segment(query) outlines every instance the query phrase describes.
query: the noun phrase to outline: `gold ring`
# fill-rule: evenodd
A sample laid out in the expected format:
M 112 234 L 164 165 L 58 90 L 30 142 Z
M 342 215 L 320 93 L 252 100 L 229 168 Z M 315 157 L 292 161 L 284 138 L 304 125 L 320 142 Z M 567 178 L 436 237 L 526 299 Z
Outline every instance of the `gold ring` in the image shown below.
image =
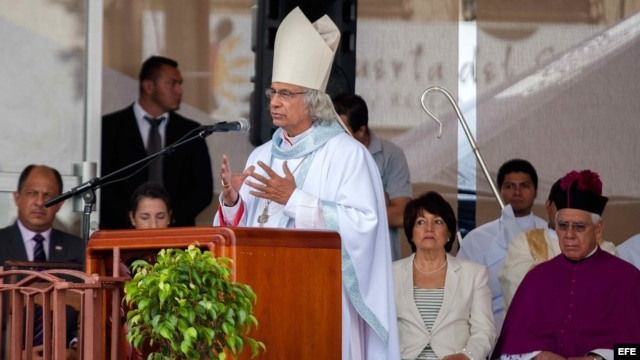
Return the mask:
M 226 188 L 230 186 L 229 184 L 225 184 L 224 182 L 225 181 L 221 179 L 221 184 L 223 188 Z

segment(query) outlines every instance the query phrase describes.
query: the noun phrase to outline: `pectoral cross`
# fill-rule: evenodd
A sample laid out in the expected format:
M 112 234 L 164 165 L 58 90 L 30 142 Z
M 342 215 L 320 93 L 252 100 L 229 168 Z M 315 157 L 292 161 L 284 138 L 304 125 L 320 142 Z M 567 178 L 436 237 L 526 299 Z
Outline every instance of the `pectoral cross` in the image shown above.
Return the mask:
M 257 220 L 259 224 L 259 227 L 264 227 L 264 223 L 265 225 L 269 219 L 268 210 L 269 203 L 267 203 L 267 204 L 263 209 L 262 213 L 258 218 Z

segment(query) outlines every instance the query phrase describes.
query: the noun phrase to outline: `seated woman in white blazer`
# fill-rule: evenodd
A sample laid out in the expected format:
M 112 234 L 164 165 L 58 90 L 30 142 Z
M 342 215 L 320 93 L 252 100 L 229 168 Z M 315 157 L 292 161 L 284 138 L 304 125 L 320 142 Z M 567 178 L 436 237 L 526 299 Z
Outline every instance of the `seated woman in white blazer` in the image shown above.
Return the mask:
M 393 272 L 401 356 L 404 359 L 413 359 L 480 360 L 488 356 L 494 344 L 496 337 L 490 290 L 488 286 L 488 273 L 485 266 L 451 256 L 447 253 L 451 248 L 457 230 L 457 222 L 453 210 L 448 202 L 438 193 L 429 192 L 411 201 L 406 207 L 404 214 L 404 230 L 414 252 L 411 256 L 397 261 L 393 263 Z

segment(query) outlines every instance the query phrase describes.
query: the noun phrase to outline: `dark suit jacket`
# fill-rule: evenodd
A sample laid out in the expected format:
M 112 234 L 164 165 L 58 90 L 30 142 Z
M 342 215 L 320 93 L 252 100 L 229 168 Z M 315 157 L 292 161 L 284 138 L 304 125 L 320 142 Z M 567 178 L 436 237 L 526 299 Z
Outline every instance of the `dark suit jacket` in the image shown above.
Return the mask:
M 73 235 L 54 229 L 52 229 L 49 245 L 48 261 L 55 262 L 79 262 L 85 265 L 85 245 L 83 239 Z M 0 229 L 0 264 L 4 264 L 7 260 L 15 260 L 28 261 L 28 256 L 20 230 L 16 221 L 13 225 Z M 67 307 L 67 345 L 77 334 L 77 327 L 78 313 L 70 307 Z M 5 317 L 3 317 L 3 330 L 5 327 Z M 1 359 L 3 354 L 0 354 Z
M 54 229 L 51 232 L 48 256 L 48 261 L 57 262 L 78 262 L 85 263 L 85 245 L 82 239 L 76 236 Z M 6 260 L 18 260 L 27 261 L 28 257 L 20 231 L 17 222 L 12 225 L 0 230 L 0 264 L 4 264 Z
M 195 226 L 195 217 L 212 202 L 213 193 L 211 162 L 206 142 L 202 139 L 197 139 L 176 147 L 174 153 L 164 156 L 163 162 L 164 185 L 171 196 L 173 211 L 173 226 Z M 104 116 L 102 122 L 102 149 L 101 176 L 107 175 L 147 156 L 133 110 L 133 105 L 124 109 Z M 101 190 L 100 229 L 125 229 L 131 227 L 128 215 L 130 196 L 139 185 L 148 180 L 148 167 L 133 175 L 137 168 L 122 174 L 118 178 L 133 174 L 130 178 L 116 183 L 104 185 Z M 171 111 L 165 134 L 165 147 L 172 144 L 200 125 L 196 122 L 185 118 Z

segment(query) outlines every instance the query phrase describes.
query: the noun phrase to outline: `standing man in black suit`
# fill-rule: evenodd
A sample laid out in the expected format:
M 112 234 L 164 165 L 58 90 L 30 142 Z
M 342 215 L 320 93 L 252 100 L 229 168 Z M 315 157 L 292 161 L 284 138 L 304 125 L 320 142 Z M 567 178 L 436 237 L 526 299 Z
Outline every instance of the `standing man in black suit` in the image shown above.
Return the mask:
M 153 149 L 155 144 L 162 148 L 172 144 L 201 124 L 183 117 L 176 113 L 180 106 L 183 92 L 182 85 L 183 80 L 176 61 L 161 56 L 152 56 L 143 63 L 139 77 L 140 87 L 138 100 L 126 108 L 104 116 L 102 123 L 102 150 L 101 173 L 104 176 L 158 151 Z M 147 181 L 155 181 L 163 184 L 173 200 L 173 222 L 171 226 L 195 226 L 195 217 L 211 203 L 213 194 L 211 163 L 206 142 L 201 138 L 177 147 L 173 153 L 156 160 L 148 167 L 137 173 L 135 168 L 119 177 L 131 176 L 124 180 L 104 186 L 101 191 L 100 229 L 116 229 L 131 228 L 128 216 L 130 196 L 139 185 Z
M 76 236 L 54 229 L 52 225 L 56 215 L 64 202 L 60 202 L 48 208 L 44 206 L 45 202 L 54 198 L 61 194 L 63 187 L 61 175 L 56 169 L 41 165 L 29 165 L 22 172 L 19 178 L 17 190 L 14 194 L 14 201 L 18 209 L 18 220 L 13 224 L 0 230 L 0 264 L 4 264 L 8 260 L 34 261 L 36 243 L 41 242 L 47 262 L 74 262 L 85 263 L 85 245 L 83 240 Z M 67 344 L 72 345 L 77 333 L 78 313 L 67 306 Z M 68 350 L 68 355 L 74 354 L 75 350 Z M 2 325 L 4 330 L 6 318 L 4 316 Z M 39 351 L 38 347 L 33 351 Z

